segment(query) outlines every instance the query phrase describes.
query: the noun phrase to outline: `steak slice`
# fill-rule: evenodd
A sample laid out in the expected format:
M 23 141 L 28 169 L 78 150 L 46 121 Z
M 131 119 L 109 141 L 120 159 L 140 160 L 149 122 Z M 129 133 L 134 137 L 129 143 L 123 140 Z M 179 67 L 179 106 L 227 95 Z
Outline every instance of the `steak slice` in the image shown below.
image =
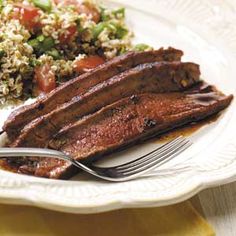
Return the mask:
M 50 113 L 35 120 L 28 124 L 22 131 L 20 137 L 10 146 L 15 147 L 19 146 L 30 147 L 45 147 L 54 134 L 66 125 L 94 112 L 109 104 L 122 98 L 136 93 L 153 92 L 157 93 L 177 91 L 183 90 L 199 82 L 200 71 L 199 70 L 199 66 L 193 63 L 171 62 L 154 62 L 156 63 L 143 64 L 124 72 L 101 83 L 94 87 L 85 94 L 81 96 L 76 96 L 69 102 L 54 110 Z
M 3 130 L 7 132 L 9 139 L 12 141 L 19 135 L 20 131 L 25 125 L 38 117 L 46 114 L 50 112 L 62 104 L 71 100 L 75 96 L 83 94 L 89 89 L 97 84 L 126 70 L 136 66 L 140 64 L 161 61 L 180 61 L 183 54 L 183 52 L 179 50 L 172 48 L 165 49 L 161 48 L 161 49 L 153 51 L 145 52 L 131 52 L 124 55 L 119 56 L 111 60 L 91 71 L 65 83 L 65 84 L 57 88 L 50 93 L 43 97 L 39 99 L 33 104 L 21 107 L 13 112 L 11 114 L 7 120 L 4 125 Z
M 217 90 L 212 86 L 201 88 L 199 85 L 196 89 L 182 93 L 179 92 L 175 93 L 153 94 L 154 93 L 135 95 L 124 98 L 104 108 L 84 119 L 66 127 L 59 132 L 50 142 L 50 148 L 60 150 L 69 154 L 75 159 L 85 163 L 89 163 L 95 160 L 113 152 L 138 143 L 157 135 L 183 125 L 201 120 L 209 116 L 219 112 L 228 106 L 234 96 L 226 96 Z M 20 166 L 18 162 L 17 172 L 25 173 L 43 177 L 54 178 L 68 178 L 74 175 L 78 170 L 69 163 L 60 160 L 48 158 L 42 158 L 41 161 L 34 159 L 30 163 L 28 159 L 23 160 Z

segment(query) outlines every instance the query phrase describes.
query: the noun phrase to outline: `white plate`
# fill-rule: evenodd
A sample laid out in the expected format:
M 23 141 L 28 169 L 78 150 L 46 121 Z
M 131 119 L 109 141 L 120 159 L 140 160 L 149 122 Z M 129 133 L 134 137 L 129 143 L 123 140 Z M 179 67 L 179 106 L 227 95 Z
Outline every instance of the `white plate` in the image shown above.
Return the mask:
M 192 147 L 173 161 L 159 169 L 157 176 L 123 183 L 109 183 L 97 180 L 85 175 L 78 176 L 69 181 L 51 180 L 19 175 L 0 170 L 0 202 L 6 203 L 34 205 L 59 211 L 79 213 L 89 213 L 100 212 L 114 209 L 132 207 L 146 207 L 166 205 L 185 200 L 205 188 L 234 181 L 236 177 L 236 139 L 235 135 L 236 127 L 236 99 L 232 104 L 215 123 L 209 124 L 190 137 L 194 143 Z M 142 0 L 118 0 L 116 1 L 104 1 L 112 5 L 124 5 L 127 9 L 128 22 L 136 34 L 136 41 L 149 43 L 157 48 L 161 46 L 170 46 L 183 49 L 186 55 L 184 59 L 196 62 L 201 65 L 202 77 L 206 80 L 216 85 L 227 94 L 231 93 L 236 94 L 235 69 L 236 59 L 236 21 L 235 17 L 236 5 L 231 1 L 209 0 L 161 0 L 157 1 L 153 0 L 146 1 Z M 101 165 L 109 165 L 126 160 L 146 152 L 158 144 L 152 141 L 147 144 L 132 149 L 122 154 L 119 159 L 109 158 L 109 161 Z M 1 116 L 5 114 L 6 111 L 1 111 Z

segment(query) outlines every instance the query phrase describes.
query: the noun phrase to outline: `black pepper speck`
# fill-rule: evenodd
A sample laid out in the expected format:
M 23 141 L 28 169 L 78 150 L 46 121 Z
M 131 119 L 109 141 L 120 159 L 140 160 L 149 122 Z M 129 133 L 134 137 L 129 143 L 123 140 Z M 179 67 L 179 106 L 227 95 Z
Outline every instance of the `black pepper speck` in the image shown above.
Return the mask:
M 147 128 L 151 128 L 156 126 L 157 124 L 157 122 L 155 120 L 147 118 L 145 118 L 144 121 L 144 127 Z
M 139 96 L 135 95 L 132 95 L 130 98 L 133 104 L 137 104 L 138 103 L 140 99 Z

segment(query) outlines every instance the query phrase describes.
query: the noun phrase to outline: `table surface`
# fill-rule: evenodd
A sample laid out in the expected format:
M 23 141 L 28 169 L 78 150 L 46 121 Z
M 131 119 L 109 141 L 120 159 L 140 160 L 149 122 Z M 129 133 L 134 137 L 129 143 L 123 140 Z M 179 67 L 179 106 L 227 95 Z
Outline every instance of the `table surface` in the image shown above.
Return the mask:
M 223 186 L 205 190 L 200 193 L 190 200 L 195 207 L 208 221 L 212 225 L 216 232 L 216 236 L 236 236 L 236 182 L 229 184 Z

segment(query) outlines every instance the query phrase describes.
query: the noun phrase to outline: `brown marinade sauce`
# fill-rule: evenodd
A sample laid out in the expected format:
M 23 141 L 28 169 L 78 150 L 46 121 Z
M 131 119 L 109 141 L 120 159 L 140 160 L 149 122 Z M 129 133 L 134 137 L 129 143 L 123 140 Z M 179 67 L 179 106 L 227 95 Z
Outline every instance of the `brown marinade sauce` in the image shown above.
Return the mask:
M 201 121 L 186 125 L 181 127 L 165 133 L 158 137 L 158 138 L 156 141 L 156 142 L 161 143 L 167 142 L 171 140 L 176 138 L 181 135 L 185 137 L 189 136 L 197 131 L 201 128 L 216 121 L 220 116 L 220 114 L 218 114 L 210 117 Z

